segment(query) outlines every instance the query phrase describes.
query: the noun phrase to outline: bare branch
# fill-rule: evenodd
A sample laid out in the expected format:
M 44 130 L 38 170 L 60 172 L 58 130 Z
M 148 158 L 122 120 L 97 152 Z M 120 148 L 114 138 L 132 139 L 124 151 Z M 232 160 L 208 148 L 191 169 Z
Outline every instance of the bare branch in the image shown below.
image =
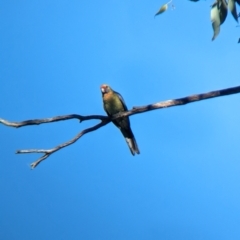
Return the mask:
M 11 122 L 4 119 L 0 118 L 0 123 L 1 123 L 7 126 L 12 127 L 18 128 L 31 125 L 39 125 L 45 123 L 49 123 L 54 122 L 67 120 L 72 119 L 77 119 L 81 122 L 83 121 L 96 119 L 99 120 L 105 120 L 109 119 L 108 117 L 99 115 L 94 115 L 84 116 L 76 114 L 72 114 L 68 115 L 58 116 L 55 117 L 42 119 L 38 119 L 28 120 L 20 122 Z
M 236 87 L 213 91 L 207 93 L 191 95 L 186 97 L 160 102 L 153 104 L 142 106 L 133 107 L 133 109 L 129 111 L 119 113 L 113 116 L 112 119 L 116 119 L 120 117 L 130 116 L 133 115 L 149 111 L 165 108 L 177 106 L 195 102 L 212 98 L 225 96 L 228 95 L 240 93 L 240 85 Z
M 52 154 L 57 151 L 74 143 L 79 139 L 85 134 L 96 130 L 101 127 L 109 123 L 110 121 L 110 119 L 106 119 L 108 120 L 103 120 L 98 124 L 90 128 L 88 128 L 82 131 L 78 134 L 72 139 L 67 142 L 61 144 L 51 149 L 43 150 L 45 149 L 35 149 L 21 150 L 17 150 L 16 152 L 17 154 L 28 153 L 44 153 L 44 155 L 31 164 L 31 168 L 33 169 L 34 168 L 41 162 L 47 158 Z
M 19 122 L 11 122 L 0 118 L 0 123 L 1 123 L 7 126 L 19 128 L 20 127 L 32 125 L 37 125 L 41 124 L 67 120 L 72 119 L 77 119 L 81 122 L 83 121 L 96 119 L 101 121 L 100 123 L 90 128 L 85 129 L 75 136 L 74 138 L 51 149 L 37 149 L 19 150 L 16 152 L 17 154 L 28 153 L 43 153 L 44 155 L 37 160 L 31 164 L 31 169 L 35 168 L 38 164 L 47 158 L 52 154 L 57 151 L 74 143 L 79 139 L 85 134 L 96 130 L 101 127 L 105 126 L 107 124 L 112 120 L 117 118 L 129 116 L 145 112 L 158 109 L 176 106 L 182 105 L 212 98 L 224 96 L 232 94 L 240 93 L 240 86 L 219 90 L 206 93 L 193 95 L 182 98 L 174 99 L 147 105 L 146 106 L 136 107 L 128 111 L 116 114 L 111 118 L 106 116 L 98 115 L 94 115 L 84 116 L 76 114 L 58 116 L 50 118 L 30 120 Z

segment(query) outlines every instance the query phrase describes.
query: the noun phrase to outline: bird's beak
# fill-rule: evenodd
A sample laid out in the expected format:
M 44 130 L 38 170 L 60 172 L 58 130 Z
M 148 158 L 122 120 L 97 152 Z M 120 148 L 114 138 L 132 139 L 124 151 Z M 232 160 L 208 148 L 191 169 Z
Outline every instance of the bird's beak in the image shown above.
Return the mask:
M 106 89 L 102 87 L 101 90 L 102 93 L 105 93 L 106 91 Z

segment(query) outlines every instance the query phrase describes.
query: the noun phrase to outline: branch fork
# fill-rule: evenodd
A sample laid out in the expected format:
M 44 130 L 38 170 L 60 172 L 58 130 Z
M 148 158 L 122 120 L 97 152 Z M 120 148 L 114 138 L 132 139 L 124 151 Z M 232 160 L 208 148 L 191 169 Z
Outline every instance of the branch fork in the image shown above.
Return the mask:
M 83 130 L 77 134 L 74 138 L 55 147 L 50 149 L 37 149 L 17 150 L 16 152 L 17 154 L 36 153 L 40 153 L 44 155 L 31 164 L 31 169 L 34 169 L 40 163 L 48 158 L 52 154 L 59 150 L 72 144 L 79 140 L 82 136 L 88 133 L 96 130 L 108 124 L 113 120 L 118 118 L 125 117 L 153 110 L 182 105 L 212 98 L 224 96 L 232 94 L 240 93 L 240 86 L 235 87 L 214 91 L 206 93 L 192 95 L 182 98 L 164 101 L 151 104 L 144 106 L 133 107 L 131 110 L 123 112 L 118 113 L 111 117 L 99 115 L 93 115 L 85 116 L 74 114 L 52 117 L 53 118 L 38 119 L 28 120 L 20 122 L 11 122 L 4 119 L 0 118 L 0 123 L 6 126 L 18 128 L 26 126 L 34 125 L 38 125 L 46 123 L 50 123 L 59 121 L 63 121 L 73 119 L 77 119 L 81 122 L 89 120 L 100 120 L 100 123 L 89 128 Z

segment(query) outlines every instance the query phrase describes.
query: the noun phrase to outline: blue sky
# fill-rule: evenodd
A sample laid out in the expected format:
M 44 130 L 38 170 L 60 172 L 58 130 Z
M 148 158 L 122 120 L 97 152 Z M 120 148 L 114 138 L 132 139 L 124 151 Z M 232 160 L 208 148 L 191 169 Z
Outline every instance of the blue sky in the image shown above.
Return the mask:
M 79 122 L 75 120 L 15 129 L 0 125 L 1 160 L 0 165 L 0 239 L 8 240 L 83 239 L 185 239 L 239 239 L 240 233 L 240 150 L 239 146 L 240 132 L 239 94 L 181 106 L 131 116 L 131 124 L 141 152 L 139 156 L 132 156 L 119 130 L 112 124 L 86 135 L 76 143 L 54 154 L 31 172 L 29 165 L 40 156 L 35 154 L 18 155 L 14 153 L 17 149 L 50 148 L 70 139 L 84 128 L 94 125 L 98 121 Z M 129 108 L 185 96 L 239 85 L 239 57 L 240 45 L 236 43 L 240 35 L 240 31 L 230 13 L 215 42 L 210 41 L 213 33 L 210 21 L 210 1 L 191 2 L 174 0 L 175 10 L 169 10 L 154 19 L 154 15 L 165 1 L 60 1 L 10 1 L 2 0 L 0 4 L 0 72 L 1 86 L 0 117 L 13 121 L 41 118 L 74 113 L 83 115 L 104 113 L 99 85 L 106 83 L 122 94 Z

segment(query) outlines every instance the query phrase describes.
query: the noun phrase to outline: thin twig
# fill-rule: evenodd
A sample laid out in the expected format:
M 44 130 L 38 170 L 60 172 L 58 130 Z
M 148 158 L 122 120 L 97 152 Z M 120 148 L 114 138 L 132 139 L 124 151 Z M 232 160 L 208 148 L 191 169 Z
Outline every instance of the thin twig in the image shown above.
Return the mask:
M 81 122 L 88 120 L 94 120 L 92 119 L 101 120 L 107 120 L 108 118 L 109 117 L 98 115 L 94 115 L 84 116 L 76 114 L 71 114 L 69 115 L 65 115 L 48 118 L 43 119 L 39 119 L 27 120 L 20 122 L 11 122 L 7 120 L 0 118 L 0 123 L 1 123 L 7 126 L 12 127 L 18 128 L 31 125 L 39 125 L 45 123 L 49 123 L 54 122 L 67 120 L 72 119 L 77 119 Z
M 17 154 L 28 153 L 44 153 L 44 155 L 31 164 L 31 168 L 33 169 L 34 168 L 40 163 L 47 158 L 52 154 L 57 151 L 74 143 L 81 138 L 84 134 L 94 131 L 110 122 L 110 119 L 106 120 L 101 121 L 99 124 L 98 124 L 90 128 L 88 128 L 82 131 L 78 134 L 72 139 L 67 142 L 61 144 L 51 149 L 43 150 L 45 149 L 35 149 L 21 150 L 17 150 L 16 152 Z

